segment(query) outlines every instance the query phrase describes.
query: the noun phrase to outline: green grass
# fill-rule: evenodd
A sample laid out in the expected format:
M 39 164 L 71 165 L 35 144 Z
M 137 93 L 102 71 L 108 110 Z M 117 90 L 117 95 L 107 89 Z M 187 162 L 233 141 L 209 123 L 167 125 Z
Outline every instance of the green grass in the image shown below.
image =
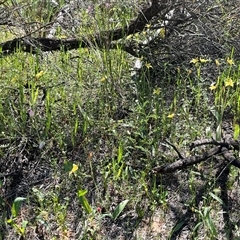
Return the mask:
M 0 158 L 13 162 L 7 169 L 14 171 L 18 167 L 31 177 L 31 170 L 48 170 L 50 174 L 45 182 L 29 178 L 29 183 L 36 180 L 36 184 L 30 184 L 27 192 L 20 193 L 16 197 L 25 197 L 14 213 L 15 202 L 1 191 L 5 183 L 1 179 L 0 186 L 0 210 L 1 214 L 0 233 L 4 230 L 9 238 L 14 235 L 29 236 L 40 226 L 48 239 L 74 239 L 74 233 L 77 239 L 104 239 L 104 226 L 121 220 L 121 214 L 130 213 L 137 216 L 137 220 L 132 227 L 132 231 L 137 228 L 143 218 L 152 214 L 159 208 L 166 212 L 170 209 L 169 196 L 173 190 L 168 185 L 164 176 L 151 176 L 152 167 L 176 161 L 177 156 L 171 147 L 163 141 L 167 139 L 188 155 L 195 154 L 189 151 L 189 146 L 193 140 L 213 136 L 220 139 L 222 122 L 226 111 L 231 111 L 235 125 L 234 137 L 238 138 L 239 134 L 238 116 L 240 111 L 239 89 L 240 65 L 232 59 L 232 52 L 223 59 L 219 59 L 221 66 L 213 66 L 214 58 L 207 62 L 194 60 L 192 72 L 196 73 L 196 78 L 190 78 L 184 70 L 179 70 L 177 76 L 173 76 L 174 82 L 163 79 L 156 83 L 151 81 L 150 75 L 151 67 L 145 62 L 147 69 L 140 74 L 139 80 L 132 80 L 131 69 L 134 64 L 132 58 L 119 48 L 115 50 L 101 50 L 94 48 L 74 51 L 33 55 L 20 52 L 0 59 L 0 139 L 4 139 L 5 143 L 0 146 Z M 192 211 L 197 220 L 192 229 L 192 239 L 200 239 L 203 231 L 206 239 L 218 239 L 218 232 L 216 222 L 222 203 L 212 175 L 204 175 L 202 169 L 207 165 L 200 164 L 185 171 L 188 176 L 186 184 L 191 194 L 189 201 L 185 203 Z M 81 30 L 81 34 L 90 34 L 97 30 L 106 30 L 125 25 L 135 13 L 127 8 L 123 8 L 110 16 L 114 19 L 124 19 L 123 22 L 106 21 L 111 12 L 97 11 L 95 18 L 90 19 L 93 23 Z M 211 82 L 204 81 L 201 74 L 201 69 L 208 64 L 219 69 L 219 77 Z M 195 203 L 200 181 L 204 181 L 207 187 L 201 207 Z M 231 168 L 230 178 L 227 184 L 229 189 L 233 188 L 238 171 Z M 22 166 L 17 162 L 21 156 Z M 232 223 L 237 229 L 237 221 Z M 240 234 L 236 228 L 236 238 Z

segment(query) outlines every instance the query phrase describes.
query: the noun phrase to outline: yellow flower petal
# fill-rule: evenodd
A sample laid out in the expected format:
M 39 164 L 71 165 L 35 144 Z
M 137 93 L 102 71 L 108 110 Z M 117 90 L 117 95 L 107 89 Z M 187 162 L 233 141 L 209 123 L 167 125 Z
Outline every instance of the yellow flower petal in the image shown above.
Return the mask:
M 230 59 L 228 56 L 227 61 L 227 62 L 229 65 L 233 65 L 234 63 L 233 59 Z
M 216 66 L 219 66 L 220 64 L 219 60 L 217 58 L 215 61 Z
M 152 66 L 150 63 L 146 63 L 145 65 L 148 69 L 153 67 Z
M 159 95 L 161 91 L 161 89 L 159 88 L 157 88 L 153 90 L 153 94 L 155 95 Z
M 128 40 L 134 36 L 131 34 L 127 36 L 126 39 Z
M 105 76 L 101 78 L 100 82 L 105 82 L 107 80 L 107 76 Z
M 46 72 L 43 71 L 41 71 L 35 75 L 36 79 L 38 79 Z
M 205 63 L 210 61 L 207 59 L 201 58 L 198 60 L 202 63 Z
M 191 63 L 195 64 L 199 62 L 199 59 L 197 58 L 195 58 L 191 60 L 190 63 Z
M 173 113 L 171 114 L 170 114 L 166 117 L 169 118 L 173 118 L 175 114 Z
M 213 84 L 208 88 L 211 90 L 215 90 L 217 87 L 217 85 Z
M 71 171 L 69 172 L 69 176 L 70 175 L 78 170 L 78 165 L 74 164 L 73 163 Z
M 234 85 L 234 83 L 231 78 L 229 78 L 225 81 L 225 85 L 226 87 L 229 86 L 233 87 Z
M 188 69 L 190 70 L 187 70 L 187 74 L 188 76 L 191 75 L 192 71 L 193 70 Z

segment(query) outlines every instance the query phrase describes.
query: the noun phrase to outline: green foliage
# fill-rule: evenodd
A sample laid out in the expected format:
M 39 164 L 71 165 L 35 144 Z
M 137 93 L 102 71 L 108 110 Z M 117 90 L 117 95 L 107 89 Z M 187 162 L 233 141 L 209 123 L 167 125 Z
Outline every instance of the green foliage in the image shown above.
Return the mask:
M 124 209 L 129 201 L 130 200 L 125 200 L 121 202 L 120 202 L 113 212 L 114 213 L 103 214 L 102 218 L 103 217 L 107 217 L 105 216 L 109 217 L 114 221 L 118 220 L 117 219 Z
M 115 221 L 124 209 L 129 201 L 130 200 L 125 200 L 120 203 L 119 204 L 116 208 L 112 214 L 112 217 L 114 221 Z
M 18 217 L 22 203 L 22 202 L 27 199 L 22 197 L 17 197 L 14 201 L 11 208 L 11 218 L 7 220 L 7 223 L 13 227 L 17 232 L 20 236 L 24 237 L 25 235 L 26 228 L 28 223 L 28 221 L 24 220 L 20 223 L 22 224 L 17 223 L 16 218 Z
M 84 196 L 87 194 L 87 190 L 79 190 L 77 194 L 78 196 L 78 200 L 79 198 L 80 203 L 83 207 L 87 214 L 88 214 L 92 213 L 92 209 L 86 197 Z
M 188 150 L 189 144 L 196 139 L 208 137 L 218 140 L 222 138 L 222 123 L 227 112 L 233 114 L 234 128 L 234 138 L 238 140 L 239 134 L 240 95 L 239 88 L 240 66 L 231 53 L 224 59 L 218 59 L 215 67 L 219 73 L 212 83 L 205 81 L 203 74 L 204 67 L 212 67 L 216 59 L 208 59 L 198 56 L 191 61 L 192 69 L 177 69 L 172 81 L 161 75 L 153 80 L 151 63 L 139 56 L 144 66 L 135 80 L 130 76 L 135 60 L 122 50 L 120 45 L 114 50 L 100 50 L 94 47 L 90 49 L 79 49 L 75 51 L 32 55 L 22 53 L 20 49 L 17 53 L 0 59 L 0 139 L 8 142 L 0 145 L 0 157 L 5 160 L 11 158 L 12 162 L 16 161 L 16 156 L 24 156 L 24 159 L 37 164 L 23 170 L 30 173 L 36 169 L 40 172 L 47 168 L 52 176 L 41 184 L 33 187 L 30 194 L 24 198 L 17 197 L 11 207 L 11 219 L 7 218 L 7 201 L 0 190 L 0 208 L 1 216 L 4 220 L 3 227 L 6 222 L 14 228 L 18 234 L 24 237 L 26 233 L 26 228 L 30 225 L 43 227 L 51 239 L 57 236 L 69 237 L 71 219 L 76 217 L 80 223 L 79 232 L 87 239 L 95 239 L 103 225 L 106 216 L 116 223 L 126 206 L 137 215 L 139 221 L 159 208 L 167 212 L 172 191 L 169 184 L 172 176 L 152 176 L 151 169 L 156 166 L 174 162 L 179 156 L 163 141 L 167 139 L 185 152 L 186 156 L 196 154 Z M 211 215 L 217 210 L 212 207 L 213 202 L 218 206 L 224 205 L 223 200 L 214 192 L 210 192 L 207 200 L 203 202 L 203 208 L 196 207 L 196 195 L 199 189 L 199 178 L 212 186 L 214 181 L 201 173 L 201 163 L 198 168 L 189 170 L 186 185 L 190 195 L 185 205 L 191 209 L 197 222 L 192 230 L 192 235 L 197 236 L 204 227 L 210 240 L 218 237 L 217 220 Z M 112 29 L 127 25 L 135 14 L 135 10 L 118 2 L 115 7 L 104 8 L 99 4 L 91 14 L 84 8 L 82 14 L 82 24 L 79 28 L 79 35 L 88 35 L 97 31 Z M 54 10 L 48 3 L 44 8 L 39 1 L 27 1 L 24 17 L 33 22 L 37 20 L 40 25 L 48 23 Z M 18 219 L 22 202 L 29 201 L 29 210 L 34 217 L 34 221 L 28 218 Z M 230 190 L 239 174 L 231 170 L 232 177 L 227 184 Z M 184 222 L 179 222 L 171 231 L 172 235 L 184 226 Z M 147 36 L 139 33 L 132 37 L 141 41 Z M 189 76 L 189 70 L 196 74 L 194 79 Z M 168 76 L 167 62 L 163 75 Z M 51 233 L 52 229 L 58 233 Z
M 17 197 L 14 201 L 12 205 L 11 212 L 13 218 L 17 217 L 19 213 L 21 205 L 24 200 L 26 200 L 26 198 L 21 197 Z

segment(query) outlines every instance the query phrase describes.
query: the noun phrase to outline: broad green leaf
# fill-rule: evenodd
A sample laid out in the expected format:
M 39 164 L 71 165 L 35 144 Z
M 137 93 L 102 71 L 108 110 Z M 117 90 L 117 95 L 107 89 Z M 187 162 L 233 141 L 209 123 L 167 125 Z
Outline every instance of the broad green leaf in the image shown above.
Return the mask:
M 204 222 L 210 230 L 213 235 L 216 236 L 217 236 L 217 232 L 214 224 L 210 215 L 211 208 L 210 207 L 206 207 L 205 209 L 204 207 Z
M 86 190 L 79 190 L 78 193 L 78 197 L 83 196 L 85 196 L 86 195 L 88 191 Z
M 79 190 L 78 193 L 78 197 L 80 202 L 87 214 L 88 214 L 92 213 L 92 209 L 86 197 L 85 196 L 87 192 L 87 190 Z
M 27 199 L 22 197 L 18 197 L 14 200 L 11 210 L 12 216 L 15 217 L 18 215 L 21 205 L 24 200 L 25 200 Z
M 112 215 L 113 220 L 115 221 L 124 209 L 127 204 L 129 201 L 130 200 L 125 200 L 123 201 L 117 206 Z
M 73 163 L 69 161 L 65 161 L 64 164 L 64 170 L 69 173 L 72 169 L 73 167 Z
M 171 236 L 175 234 L 174 233 L 178 231 L 180 229 L 181 229 L 184 224 L 187 224 L 183 221 L 181 221 L 175 225 L 172 231 Z
M 221 204 L 223 205 L 224 203 L 218 196 L 210 192 L 209 194 L 210 196 Z

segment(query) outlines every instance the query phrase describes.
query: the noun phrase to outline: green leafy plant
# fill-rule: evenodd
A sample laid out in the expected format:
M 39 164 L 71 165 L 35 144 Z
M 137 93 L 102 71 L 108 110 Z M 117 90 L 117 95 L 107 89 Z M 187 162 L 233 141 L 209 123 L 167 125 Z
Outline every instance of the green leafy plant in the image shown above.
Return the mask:
M 86 213 L 88 214 L 92 213 L 92 209 L 86 197 L 84 196 L 86 195 L 88 191 L 86 190 L 79 190 L 77 194 L 79 200 L 81 205 L 82 205 Z
M 113 212 L 114 213 L 103 214 L 102 218 L 103 217 L 107 217 L 106 216 L 111 218 L 111 219 L 115 221 L 116 219 L 117 221 L 117 219 L 124 209 L 129 201 L 130 200 L 125 200 L 121 202 L 120 202 Z
M 215 226 L 212 219 L 210 214 L 211 210 L 211 207 L 203 207 L 203 210 L 201 211 L 197 211 L 197 212 L 199 215 L 202 222 L 199 222 L 195 228 L 197 228 L 202 224 L 203 224 L 207 231 L 208 235 L 208 238 L 209 236 L 211 240 L 212 239 L 216 238 L 218 234 Z
M 219 207 L 225 204 L 216 193 L 211 193 L 200 209 L 196 202 L 200 184 L 211 185 L 215 180 L 211 174 L 204 175 L 205 167 L 202 163 L 174 175 L 158 176 L 152 174 L 152 169 L 156 166 L 174 162 L 179 157 L 165 141 L 167 140 L 182 149 L 186 157 L 199 153 L 189 150 L 189 144 L 198 139 L 215 137 L 220 140 L 224 114 L 229 113 L 234 114 L 234 139 L 238 140 L 240 129 L 240 95 L 239 88 L 240 66 L 231 53 L 221 59 L 212 59 L 198 55 L 189 63 L 190 55 L 181 57 L 179 53 L 180 62 L 167 61 L 173 57 L 174 49 L 168 48 L 168 41 L 160 55 L 166 62 L 152 60 L 158 53 L 157 48 L 148 53 L 145 42 L 147 38 L 153 43 L 160 38 L 165 41 L 172 29 L 165 29 L 160 21 L 157 27 L 146 24 L 144 31 L 124 37 L 118 41 L 103 41 L 104 49 L 99 49 L 90 36 L 97 34 L 100 38 L 102 30 L 110 31 L 130 24 L 146 1 L 125 1 L 89 1 L 85 7 L 80 7 L 76 17 L 82 20 L 68 32 L 59 23 L 55 36 L 62 38 L 84 38 L 88 47 L 73 50 L 32 54 L 24 53 L 19 48 L 14 54 L 0 57 L 0 155 L 2 172 L 11 173 L 14 169 L 16 161 L 20 160 L 20 169 L 31 174 L 36 172 L 37 185 L 27 197 L 29 204 L 27 208 L 46 232 L 45 238 L 50 239 L 64 238 L 69 239 L 99 239 L 105 231 L 102 217 L 108 217 L 117 224 L 118 219 L 127 207 L 136 212 L 140 221 L 146 224 L 146 217 L 160 209 L 162 212 L 161 221 L 165 221 L 170 209 L 169 202 L 173 199 L 181 199 L 183 193 L 189 194 L 186 206 L 191 210 L 197 222 L 194 229 L 190 231 L 197 236 L 201 229 L 206 230 L 209 238 L 219 238 L 218 225 L 212 215 L 217 211 L 210 204 L 212 199 Z M 11 6 L 13 20 L 26 18 L 25 31 L 21 32 L 13 26 L 1 26 L 0 36 L 3 42 L 23 35 L 44 37 L 48 33 L 40 30 L 45 26 L 51 28 L 51 23 L 58 23 L 58 14 L 69 15 L 59 11 L 65 7 L 66 1 L 60 0 L 54 8 L 50 1 L 4 1 L 1 7 Z M 12 178 L 1 174 L 0 188 L 5 188 L 0 197 L 0 215 L 1 219 L 0 236 L 7 222 L 18 235 L 27 237 L 26 229 L 29 219 L 20 220 L 20 207 L 25 198 L 17 198 L 12 207 L 7 204 L 8 186 Z M 94 209 L 87 196 L 90 189 L 93 203 L 107 208 L 117 203 L 117 207 L 109 212 Z M 138 57 L 131 56 L 122 49 L 126 42 L 134 50 L 141 46 Z M 206 68 L 219 72 L 217 79 L 206 80 Z M 78 230 L 72 228 L 72 219 L 78 216 L 79 209 L 85 213 L 80 217 Z M 182 228 L 185 221 L 177 223 L 172 230 L 167 229 L 170 224 L 164 226 L 172 235 Z M 234 184 L 238 178 L 237 170 L 227 184 L 229 190 L 236 188 Z M 132 75 L 136 61 L 141 67 Z M 11 209 L 12 217 L 7 219 L 7 209 Z M 235 220 L 236 236 L 239 237 L 239 229 Z M 127 205 L 130 200 L 138 206 Z M 73 238 L 70 231 L 76 231 Z M 36 26 L 38 30 L 31 33 Z M 7 169 L 8 159 L 11 163 Z M 186 58 L 188 62 L 184 67 Z
M 11 218 L 7 220 L 7 223 L 13 227 L 17 232 L 20 236 L 24 237 L 25 235 L 26 228 L 28 223 L 29 222 L 25 220 L 21 222 L 21 225 L 17 223 L 16 218 L 17 218 L 20 211 L 21 206 L 24 200 L 26 200 L 26 198 L 21 197 L 17 197 L 14 201 L 11 208 Z

